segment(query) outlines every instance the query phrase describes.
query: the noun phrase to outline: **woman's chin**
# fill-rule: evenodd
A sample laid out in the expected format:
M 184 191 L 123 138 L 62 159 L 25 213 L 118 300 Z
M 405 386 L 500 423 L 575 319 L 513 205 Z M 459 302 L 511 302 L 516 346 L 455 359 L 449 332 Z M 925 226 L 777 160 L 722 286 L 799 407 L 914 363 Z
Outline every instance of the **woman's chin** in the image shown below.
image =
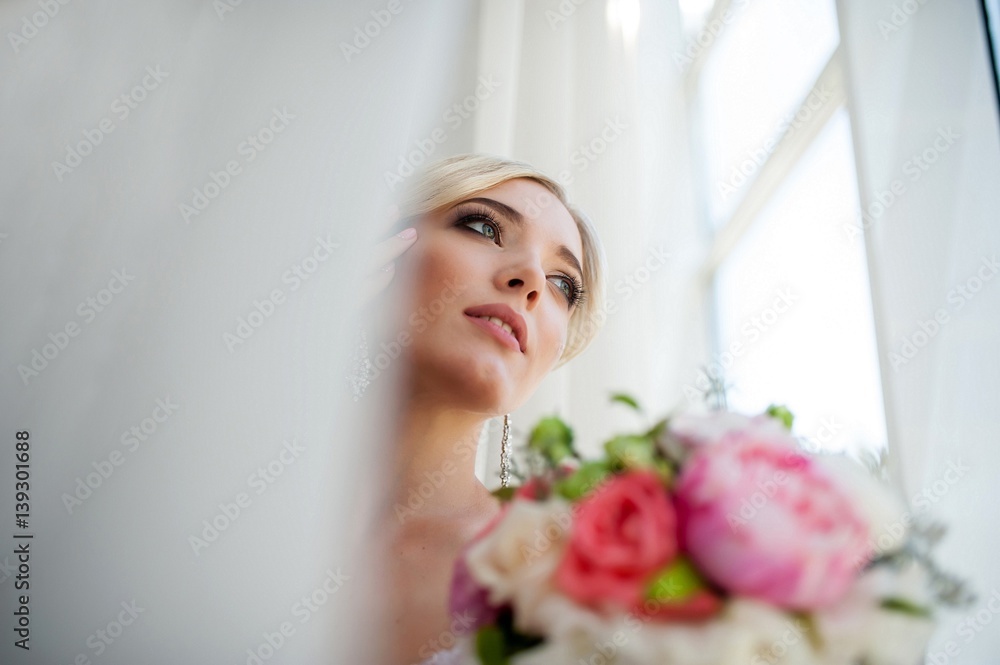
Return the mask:
M 461 353 L 449 354 L 448 359 L 443 361 L 440 374 L 445 378 L 445 384 L 448 389 L 463 400 L 480 405 L 497 405 L 505 403 L 514 391 L 516 381 L 512 375 L 508 360 L 503 357 L 501 353 Z

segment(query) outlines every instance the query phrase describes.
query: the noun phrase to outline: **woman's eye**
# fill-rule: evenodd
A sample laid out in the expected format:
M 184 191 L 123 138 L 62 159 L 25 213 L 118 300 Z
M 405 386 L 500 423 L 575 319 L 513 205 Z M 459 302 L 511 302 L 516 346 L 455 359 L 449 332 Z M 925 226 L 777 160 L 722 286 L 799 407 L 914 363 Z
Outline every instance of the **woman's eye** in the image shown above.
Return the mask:
M 463 223 L 471 228 L 475 225 L 481 225 L 484 230 L 482 231 L 476 231 L 482 235 L 494 241 L 499 237 L 497 226 L 492 221 L 482 217 L 474 216 L 469 216 Z
M 572 302 L 575 288 L 573 281 L 565 277 L 560 276 L 556 276 L 557 284 L 564 293 L 568 299 Z

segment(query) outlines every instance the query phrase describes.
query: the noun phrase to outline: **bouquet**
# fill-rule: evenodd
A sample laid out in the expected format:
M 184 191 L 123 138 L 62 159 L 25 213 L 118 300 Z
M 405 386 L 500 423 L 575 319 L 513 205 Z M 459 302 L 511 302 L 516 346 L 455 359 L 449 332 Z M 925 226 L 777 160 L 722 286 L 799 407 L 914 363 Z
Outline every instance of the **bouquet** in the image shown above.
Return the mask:
M 582 460 L 573 447 L 573 430 L 556 416 L 544 419 L 532 430 L 526 451 L 529 472 L 516 471 L 520 486 L 496 491 L 504 503 L 500 515 L 467 545 L 455 564 L 449 609 L 469 626 L 458 647 L 468 660 L 486 665 L 720 664 L 916 665 L 931 635 L 934 604 L 969 602 L 961 583 L 938 570 L 927 553 L 942 530 L 915 523 L 896 494 L 861 464 L 845 456 L 810 454 L 791 433 L 792 415 L 784 407 L 774 406 L 754 417 L 723 411 L 667 417 L 643 432 L 612 437 L 599 460 Z M 617 394 L 612 399 L 640 409 L 631 397 Z

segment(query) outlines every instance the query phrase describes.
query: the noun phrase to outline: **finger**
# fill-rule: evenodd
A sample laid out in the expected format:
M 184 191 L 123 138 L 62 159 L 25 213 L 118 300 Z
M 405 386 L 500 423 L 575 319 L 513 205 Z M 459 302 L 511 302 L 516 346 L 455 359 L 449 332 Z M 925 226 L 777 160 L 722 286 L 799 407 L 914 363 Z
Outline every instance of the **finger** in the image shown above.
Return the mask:
M 410 238 L 402 237 L 398 234 L 386 240 L 379 243 L 374 247 L 372 263 L 373 269 L 382 267 L 395 260 L 403 253 L 413 245 L 417 237 L 416 230 L 411 227 L 403 232 L 404 234 L 412 229 L 412 234 Z

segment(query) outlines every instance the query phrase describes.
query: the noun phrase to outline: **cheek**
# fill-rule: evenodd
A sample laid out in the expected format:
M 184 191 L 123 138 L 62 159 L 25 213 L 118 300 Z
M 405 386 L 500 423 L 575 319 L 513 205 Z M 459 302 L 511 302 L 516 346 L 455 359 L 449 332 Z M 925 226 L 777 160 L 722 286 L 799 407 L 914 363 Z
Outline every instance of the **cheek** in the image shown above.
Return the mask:
M 551 315 L 545 318 L 545 323 L 539 326 L 540 339 L 544 342 L 544 350 L 539 355 L 539 361 L 545 365 L 547 372 L 556 363 L 561 355 L 566 343 L 568 334 L 568 318 L 564 312 L 553 311 Z
M 470 280 L 471 272 L 474 266 L 470 265 L 466 257 L 454 243 L 440 241 L 426 244 L 420 253 L 414 257 L 418 305 L 425 305 L 432 301 L 441 297 L 444 292 L 450 292 L 459 289 Z

